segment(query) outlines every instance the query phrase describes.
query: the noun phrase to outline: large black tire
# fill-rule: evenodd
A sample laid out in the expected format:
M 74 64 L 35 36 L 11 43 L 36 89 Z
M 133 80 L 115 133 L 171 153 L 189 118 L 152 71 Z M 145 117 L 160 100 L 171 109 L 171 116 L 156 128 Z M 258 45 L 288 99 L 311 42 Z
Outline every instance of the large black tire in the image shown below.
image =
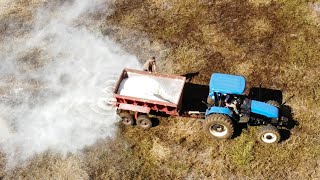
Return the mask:
M 132 126 L 134 125 L 134 121 L 133 117 L 130 113 L 126 112 L 122 112 L 124 113 L 120 113 L 119 116 L 121 117 L 122 121 L 123 124 L 127 126 Z
M 230 118 L 225 115 L 219 114 L 212 114 L 207 117 L 204 123 L 204 129 L 206 133 L 206 134 L 215 139 L 230 139 L 232 136 L 234 131 L 234 127 L 232 122 Z
M 271 100 L 267 101 L 267 105 L 268 104 L 272 105 L 278 108 L 280 108 L 280 104 L 276 101 L 274 100 Z
M 257 132 L 257 138 L 258 142 L 259 142 L 263 144 L 277 144 L 281 138 L 279 130 L 274 126 L 270 125 L 265 125 L 267 126 L 262 126 Z
M 152 127 L 152 123 L 150 119 L 147 115 L 139 115 L 137 120 L 137 124 L 140 128 L 147 129 L 151 128 Z

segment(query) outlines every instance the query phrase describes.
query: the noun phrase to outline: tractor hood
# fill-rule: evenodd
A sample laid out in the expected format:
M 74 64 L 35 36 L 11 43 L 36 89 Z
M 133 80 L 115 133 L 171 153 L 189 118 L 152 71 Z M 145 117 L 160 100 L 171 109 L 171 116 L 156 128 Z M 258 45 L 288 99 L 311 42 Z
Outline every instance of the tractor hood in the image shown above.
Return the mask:
M 209 86 L 210 90 L 210 94 L 213 94 L 213 92 L 218 92 L 224 94 L 243 94 L 245 89 L 246 84 L 245 79 L 243 76 L 232 75 L 228 74 L 217 73 L 213 73 L 211 77 Z
M 277 107 L 271 105 L 266 103 L 254 100 L 252 100 L 251 103 L 251 112 L 254 113 L 265 116 L 269 118 L 278 118 L 279 111 Z

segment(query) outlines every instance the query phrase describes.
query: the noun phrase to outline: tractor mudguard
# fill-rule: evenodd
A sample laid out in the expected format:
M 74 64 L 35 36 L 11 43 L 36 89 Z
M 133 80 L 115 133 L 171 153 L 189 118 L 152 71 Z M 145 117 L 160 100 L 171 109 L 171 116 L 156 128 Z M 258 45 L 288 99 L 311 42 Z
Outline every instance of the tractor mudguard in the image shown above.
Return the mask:
M 211 106 L 213 107 L 209 107 L 206 111 L 206 114 L 205 115 L 207 116 L 211 114 L 224 114 L 230 116 L 228 117 L 232 117 L 232 113 L 230 109 L 226 107 L 221 107 Z
M 276 107 L 266 103 L 254 100 L 252 100 L 251 103 L 251 112 L 257 114 L 265 116 L 269 118 L 278 118 L 279 114 L 279 109 Z

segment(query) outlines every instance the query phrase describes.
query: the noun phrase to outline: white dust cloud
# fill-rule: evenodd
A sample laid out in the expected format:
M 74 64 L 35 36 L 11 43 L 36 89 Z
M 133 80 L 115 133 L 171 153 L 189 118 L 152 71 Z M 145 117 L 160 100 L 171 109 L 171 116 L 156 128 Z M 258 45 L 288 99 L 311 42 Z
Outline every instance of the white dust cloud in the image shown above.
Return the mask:
M 54 7 L 47 5 L 36 12 L 36 19 L 32 31 L 20 37 L 7 37 L 5 41 L 2 41 L 0 55 L 0 143 L 2 151 L 7 155 L 8 166 L 13 166 L 28 159 L 34 155 L 48 150 L 63 154 L 77 152 L 83 148 L 94 144 L 98 139 L 113 136 L 115 130 L 116 115 L 114 109 L 102 106 L 104 102 L 113 96 L 105 91 L 105 87 L 113 87 L 119 75 L 124 67 L 140 69 L 140 65 L 135 57 L 124 52 L 120 47 L 107 37 L 103 37 L 99 32 L 94 32 L 80 23 L 89 15 L 103 10 L 107 13 L 106 7 L 108 2 L 100 0 L 82 0 L 62 4 Z

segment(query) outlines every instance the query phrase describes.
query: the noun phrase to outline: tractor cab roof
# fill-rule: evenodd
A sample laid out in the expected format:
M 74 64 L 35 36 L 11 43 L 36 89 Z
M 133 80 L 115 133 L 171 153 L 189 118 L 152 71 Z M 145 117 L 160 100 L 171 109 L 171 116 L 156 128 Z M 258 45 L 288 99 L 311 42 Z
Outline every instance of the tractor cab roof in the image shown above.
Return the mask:
M 217 73 L 213 73 L 211 77 L 209 86 L 210 90 L 210 93 L 216 92 L 224 94 L 235 94 L 240 95 L 244 93 L 246 84 L 245 78 L 242 76 L 227 74 Z

